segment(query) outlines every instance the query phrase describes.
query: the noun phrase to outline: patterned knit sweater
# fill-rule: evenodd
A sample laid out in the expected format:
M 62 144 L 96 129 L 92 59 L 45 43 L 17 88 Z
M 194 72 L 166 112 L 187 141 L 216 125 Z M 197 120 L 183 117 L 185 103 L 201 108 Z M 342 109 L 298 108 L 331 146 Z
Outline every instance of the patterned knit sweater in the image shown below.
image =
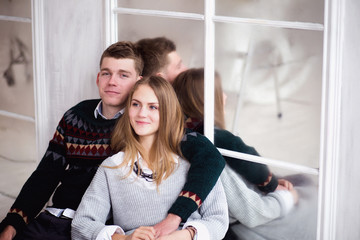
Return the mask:
M 19 233 L 26 225 L 26 224 L 38 215 L 54 193 L 52 200 L 53 207 L 77 209 L 83 195 L 102 161 L 112 154 L 110 147 L 110 137 L 116 120 L 105 120 L 100 117 L 94 118 L 94 111 L 100 99 L 83 101 L 66 112 L 58 125 L 53 138 L 50 142 L 47 150 L 37 168 L 26 182 L 6 217 L 0 225 L 0 232 L 7 225 L 13 225 Z M 181 217 L 184 221 L 199 207 L 215 184 L 225 165 L 223 158 L 210 141 L 203 136 L 195 133 L 187 133 L 182 142 L 181 147 L 184 157 L 190 161 L 191 165 L 186 183 L 179 196 L 168 212 Z
M 157 189 L 156 183 L 151 181 L 152 179 L 146 176 L 138 175 L 135 170 L 131 170 L 131 164 L 118 168 L 108 168 L 110 167 L 119 166 L 123 161 L 124 152 L 120 152 L 105 160 L 98 170 L 83 198 L 75 215 L 72 225 L 72 240 L 91 239 L 98 239 L 101 234 L 101 239 L 110 239 L 114 232 L 113 226 L 104 226 L 108 216 L 112 216 L 114 225 L 120 227 L 124 232 L 129 233 L 141 226 L 152 226 L 159 222 L 166 217 L 168 209 L 176 199 L 184 184 L 189 167 L 189 162 L 180 158 L 175 158 L 178 164 L 174 171 L 167 179 L 163 180 Z M 198 239 L 222 239 L 224 236 L 228 227 L 228 209 L 225 194 L 220 180 L 219 180 L 199 209 L 190 216 L 185 224 L 193 226 L 198 230 Z M 141 157 L 135 160 L 139 166 L 146 171 L 147 175 L 153 172 L 144 165 Z M 104 235 L 105 230 L 112 228 L 109 233 Z M 132 173 L 128 176 L 129 170 Z
M 242 176 L 248 181 L 258 186 L 259 190 L 266 193 L 274 191 L 278 185 L 277 178 L 271 173 L 269 169 L 266 165 L 248 161 L 224 156 L 227 164 L 238 173 Z M 214 133 L 214 144 L 216 147 L 248 154 L 259 156 L 258 152 L 253 147 L 246 145 L 240 137 L 234 135 L 230 132 L 223 129 L 215 128 Z M 186 127 L 192 130 L 203 134 L 203 122 L 204 121 L 192 118 L 188 118 L 186 122 Z

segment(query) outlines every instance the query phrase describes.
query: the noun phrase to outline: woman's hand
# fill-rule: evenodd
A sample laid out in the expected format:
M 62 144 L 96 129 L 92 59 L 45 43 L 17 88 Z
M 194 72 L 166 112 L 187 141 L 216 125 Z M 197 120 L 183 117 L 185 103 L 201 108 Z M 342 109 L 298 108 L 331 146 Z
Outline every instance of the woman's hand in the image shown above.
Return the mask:
M 10 225 L 9 225 L 3 230 L 4 231 L 0 233 L 0 240 L 11 240 L 15 237 L 16 233 L 16 231 L 14 227 Z
M 128 235 L 124 235 L 116 233 L 113 235 L 112 236 L 112 240 L 154 240 L 156 239 L 155 236 L 156 231 L 155 231 L 154 227 L 145 227 L 144 226 L 137 228 L 132 234 Z

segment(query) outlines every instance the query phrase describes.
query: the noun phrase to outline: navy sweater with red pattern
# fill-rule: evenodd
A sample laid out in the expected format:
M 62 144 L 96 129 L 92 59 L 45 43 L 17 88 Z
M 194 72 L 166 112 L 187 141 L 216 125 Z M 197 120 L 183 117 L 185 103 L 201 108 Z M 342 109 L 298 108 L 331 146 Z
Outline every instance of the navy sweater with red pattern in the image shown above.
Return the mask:
M 26 225 L 26 224 L 37 216 L 52 196 L 53 207 L 77 209 L 83 195 L 102 161 L 112 154 L 110 147 L 110 139 L 116 120 L 106 120 L 100 117 L 94 118 L 94 111 L 100 99 L 83 101 L 66 112 L 58 125 L 53 138 L 50 142 L 47 150 L 37 168 L 28 179 L 24 185 L 6 217 L 1 223 L 0 232 L 7 225 L 13 225 L 19 233 Z M 221 155 L 207 138 L 197 133 L 187 132 L 181 144 L 181 149 L 185 158 L 191 162 L 186 184 L 178 198 L 169 211 L 181 217 L 184 221 L 196 210 L 215 184 L 225 165 L 225 162 Z

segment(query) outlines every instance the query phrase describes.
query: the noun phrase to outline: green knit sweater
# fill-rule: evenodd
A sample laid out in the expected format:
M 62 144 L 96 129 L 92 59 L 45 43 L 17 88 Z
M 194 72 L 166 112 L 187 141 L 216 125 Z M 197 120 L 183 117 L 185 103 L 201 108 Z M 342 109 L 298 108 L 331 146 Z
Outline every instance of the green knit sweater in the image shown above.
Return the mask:
M 47 150 L 37 168 L 26 182 L 6 217 L 0 225 L 0 232 L 6 225 L 13 225 L 19 233 L 25 227 L 28 222 L 36 217 L 53 194 L 53 207 L 77 209 L 83 195 L 102 161 L 112 154 L 110 147 L 110 139 L 116 120 L 105 120 L 100 117 L 95 118 L 94 111 L 100 99 L 83 101 L 66 112 L 58 124 L 53 138 L 50 142 Z M 215 184 L 225 165 L 223 158 L 209 140 L 200 134 L 187 132 L 181 144 L 181 149 L 185 158 L 189 160 L 191 164 L 187 180 L 180 195 L 170 209 L 168 213 L 173 213 L 181 217 L 184 221 L 199 207 Z M 193 194 L 195 201 L 187 196 Z
M 277 188 L 278 184 L 277 178 L 272 174 L 267 165 L 261 164 L 240 159 L 231 158 L 231 157 L 224 156 L 227 164 L 238 173 L 251 183 L 252 183 L 258 186 L 259 190 L 266 193 L 272 192 Z M 241 138 L 224 129 L 215 128 L 214 133 L 214 144 L 216 147 L 239 152 L 254 155 L 259 157 L 259 153 L 252 147 L 245 144 Z M 204 121 L 192 118 L 188 118 L 186 124 L 188 128 L 200 133 L 203 133 L 203 122 Z

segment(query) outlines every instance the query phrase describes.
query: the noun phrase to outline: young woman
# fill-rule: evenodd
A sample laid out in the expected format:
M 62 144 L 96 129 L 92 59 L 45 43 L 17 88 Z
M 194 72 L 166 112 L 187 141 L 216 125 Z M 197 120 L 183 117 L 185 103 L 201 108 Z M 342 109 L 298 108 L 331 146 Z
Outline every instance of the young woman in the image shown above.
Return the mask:
M 157 239 L 157 234 L 152 226 L 161 221 L 167 214 L 169 208 L 178 196 L 186 180 L 186 176 L 190 165 L 182 156 L 180 149 L 180 142 L 184 135 L 184 127 L 182 111 L 176 96 L 170 83 L 160 77 L 152 77 L 139 80 L 131 91 L 125 112 L 115 127 L 111 141 L 112 149 L 119 152 L 103 162 L 86 192 L 75 215 L 72 225 L 72 239 Z M 200 239 L 222 239 L 225 235 L 228 225 L 228 211 L 225 193 L 219 180 L 204 202 L 199 202 L 199 207 L 178 230 L 158 239 L 193 239 L 195 235 Z M 111 216 L 114 225 L 108 226 L 104 224 Z
M 247 226 L 252 227 L 263 224 L 286 214 L 292 207 L 297 200 L 297 194 L 290 182 L 282 179 L 277 180 L 266 165 L 235 159 L 228 157 L 224 157 L 227 163 L 223 172 L 221 178 L 225 191 L 227 197 L 231 221 L 238 221 Z M 186 117 L 186 127 L 201 133 L 203 133 L 204 103 L 204 68 L 190 69 L 179 74 L 173 83 L 173 86 Z M 245 144 L 240 137 L 234 135 L 225 129 L 224 116 L 224 106 L 225 96 L 222 90 L 220 75 L 215 74 L 215 121 L 214 142 L 215 146 L 226 149 L 254 155 L 259 155 L 255 149 Z

